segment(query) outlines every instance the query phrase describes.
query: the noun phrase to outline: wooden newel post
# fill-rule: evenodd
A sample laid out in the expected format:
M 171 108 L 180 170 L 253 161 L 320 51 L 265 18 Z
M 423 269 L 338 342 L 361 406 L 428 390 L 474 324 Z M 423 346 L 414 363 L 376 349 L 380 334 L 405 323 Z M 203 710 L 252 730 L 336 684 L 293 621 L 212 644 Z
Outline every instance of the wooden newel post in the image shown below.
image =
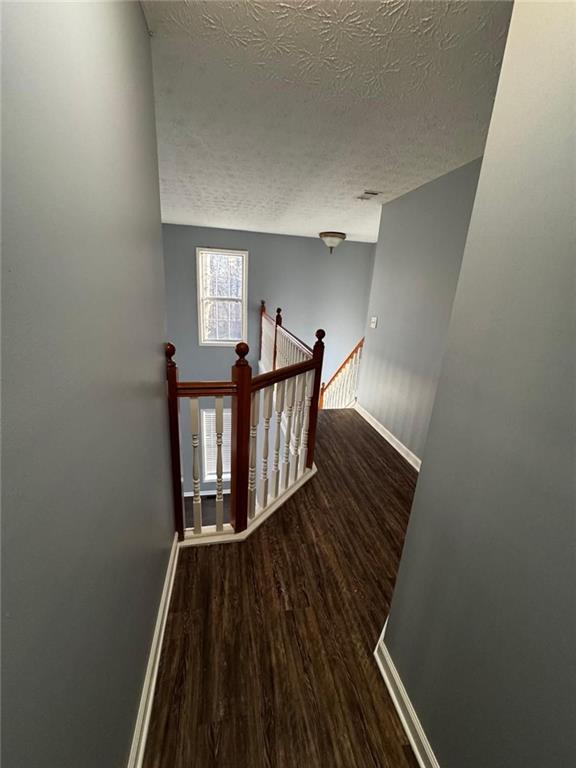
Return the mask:
M 307 451 L 306 464 L 307 468 L 312 468 L 314 459 L 314 453 L 315 447 L 320 396 L 322 369 L 324 350 L 324 345 L 323 340 L 326 334 L 324 330 L 320 329 L 316 332 L 316 342 L 313 349 L 313 359 L 316 364 L 314 375 L 314 381 L 312 397 L 309 414 L 308 447 Z
M 263 332 L 263 328 L 264 316 L 266 312 L 266 305 L 265 300 L 261 300 L 260 311 L 260 325 L 259 348 L 259 360 L 263 359 L 262 358 L 262 350 Z
M 177 366 L 173 359 L 176 349 L 172 343 L 165 343 L 168 407 L 170 444 L 171 455 L 172 483 L 175 528 L 180 542 L 184 539 L 184 510 L 181 465 L 180 448 L 178 391 L 178 371 Z
M 246 358 L 249 351 L 248 344 L 240 342 L 235 349 L 239 359 L 232 368 L 232 381 L 236 384 L 237 390 L 232 399 L 231 493 L 231 523 L 236 534 L 247 528 L 248 510 L 248 489 L 250 434 L 251 406 L 251 388 L 252 370 Z
M 277 308 L 276 313 L 275 323 L 274 338 L 273 363 L 272 370 L 276 370 L 277 350 L 277 344 L 278 326 L 282 326 L 282 312 L 281 308 Z

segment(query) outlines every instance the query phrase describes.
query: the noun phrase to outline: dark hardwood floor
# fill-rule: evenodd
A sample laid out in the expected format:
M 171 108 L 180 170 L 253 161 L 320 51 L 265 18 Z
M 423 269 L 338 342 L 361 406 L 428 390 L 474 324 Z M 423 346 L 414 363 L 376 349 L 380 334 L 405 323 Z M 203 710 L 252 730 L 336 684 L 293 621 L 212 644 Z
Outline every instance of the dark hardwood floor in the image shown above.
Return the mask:
M 417 766 L 372 654 L 388 612 L 417 476 L 415 471 L 353 410 L 321 411 L 316 456 L 317 474 L 245 542 L 181 550 L 164 642 L 144 764 L 145 768 L 413 768 Z

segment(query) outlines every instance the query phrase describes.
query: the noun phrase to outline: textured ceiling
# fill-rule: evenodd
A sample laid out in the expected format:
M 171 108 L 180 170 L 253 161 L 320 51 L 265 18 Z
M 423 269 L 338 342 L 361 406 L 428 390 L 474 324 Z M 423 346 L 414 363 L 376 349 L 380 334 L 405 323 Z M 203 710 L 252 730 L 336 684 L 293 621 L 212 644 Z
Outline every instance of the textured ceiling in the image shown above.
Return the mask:
M 325 229 L 343 230 L 353 240 L 376 241 L 380 205 L 481 155 L 494 98 L 511 8 L 504 2 L 426 2 L 410 0 L 211 0 L 143 3 L 152 39 L 163 220 L 167 222 L 311 236 Z M 364 202 L 356 198 L 367 189 L 383 193 Z

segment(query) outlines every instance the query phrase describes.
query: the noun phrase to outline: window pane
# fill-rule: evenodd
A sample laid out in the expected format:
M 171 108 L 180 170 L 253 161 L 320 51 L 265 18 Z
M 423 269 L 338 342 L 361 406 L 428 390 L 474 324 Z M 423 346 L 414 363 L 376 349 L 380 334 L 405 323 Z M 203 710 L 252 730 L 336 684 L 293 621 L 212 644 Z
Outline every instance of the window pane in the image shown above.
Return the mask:
M 238 302 L 215 299 L 204 301 L 204 339 L 207 341 L 238 341 L 242 340 L 242 304 Z
M 226 298 L 229 296 L 229 256 L 222 254 L 214 254 L 215 265 L 216 285 L 215 296 Z
M 217 338 L 220 340 L 227 340 L 231 338 L 229 332 L 229 306 L 228 302 L 218 301 L 217 303 L 218 311 L 217 334 Z
M 205 261 L 205 278 L 204 282 L 205 286 L 205 296 L 214 296 L 218 294 L 216 293 L 217 287 L 217 254 L 209 253 Z
M 216 302 L 208 300 L 204 302 L 204 339 L 210 341 L 214 341 L 218 339 L 217 332 L 217 317 L 216 310 L 217 312 Z
M 242 297 L 242 271 L 243 261 L 242 257 L 234 256 L 230 258 L 230 297 L 241 299 Z
M 217 253 L 205 252 L 203 263 L 203 290 L 205 296 L 224 298 L 242 298 L 243 257 Z
M 241 305 L 238 301 L 230 304 L 230 328 L 231 338 L 235 340 L 241 340 L 242 336 L 242 328 Z

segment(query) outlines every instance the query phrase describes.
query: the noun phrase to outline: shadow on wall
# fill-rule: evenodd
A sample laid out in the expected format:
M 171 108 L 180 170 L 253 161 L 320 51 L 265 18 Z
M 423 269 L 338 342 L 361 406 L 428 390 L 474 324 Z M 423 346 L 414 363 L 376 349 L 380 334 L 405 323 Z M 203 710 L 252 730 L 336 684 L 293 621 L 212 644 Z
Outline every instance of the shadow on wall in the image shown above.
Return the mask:
M 478 159 L 383 206 L 367 315 L 378 317 L 377 329 L 367 329 L 360 375 L 359 402 L 367 411 L 417 457 L 422 456 L 440 372 L 446 337 L 481 165 Z

